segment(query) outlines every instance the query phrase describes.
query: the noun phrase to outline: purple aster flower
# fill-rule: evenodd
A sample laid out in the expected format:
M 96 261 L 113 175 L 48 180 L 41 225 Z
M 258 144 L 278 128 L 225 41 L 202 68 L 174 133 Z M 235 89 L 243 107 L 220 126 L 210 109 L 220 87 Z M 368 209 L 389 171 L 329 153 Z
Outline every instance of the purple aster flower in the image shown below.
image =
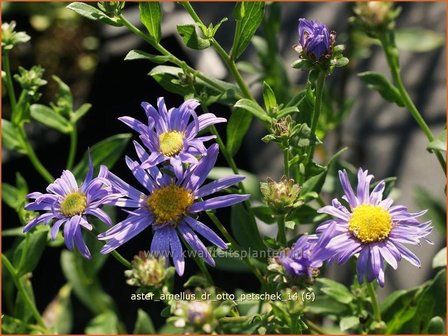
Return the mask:
M 83 183 L 79 186 L 73 174 L 68 170 L 64 170 L 61 177 L 57 179 L 46 188 L 47 193 L 34 192 L 27 195 L 28 198 L 34 200 L 25 207 L 26 210 L 35 211 L 45 211 L 45 213 L 41 214 L 32 220 L 24 227 L 23 232 L 28 232 L 37 225 L 41 223 L 48 224 L 53 220 L 54 222 L 51 228 L 51 239 L 54 240 L 61 226 L 64 225 L 64 240 L 68 249 L 72 250 L 76 247 L 81 254 L 86 258 L 91 259 L 91 254 L 83 238 L 81 228 L 91 231 L 93 228 L 86 215 L 91 215 L 96 217 L 108 225 L 112 224 L 109 216 L 100 207 L 105 204 L 109 204 L 113 200 L 123 195 L 113 193 L 110 182 L 106 179 L 107 170 L 105 166 L 101 166 L 98 177 L 93 178 L 93 166 L 91 161 L 89 161 L 89 169 L 87 174 Z
M 141 104 L 145 111 L 148 119 L 147 125 L 133 118 L 127 116 L 118 118 L 120 120 L 140 134 L 140 139 L 150 152 L 150 156 L 142 162 L 142 168 L 146 169 L 166 161 L 170 162 L 178 179 L 182 176 L 183 169 L 182 164 L 185 163 L 197 164 L 198 161 L 197 156 L 202 156 L 206 155 L 206 149 L 203 143 L 216 137 L 214 136 L 206 136 L 198 137 L 199 132 L 209 126 L 218 123 L 226 122 L 226 119 L 217 117 L 211 113 L 207 113 L 197 116 L 195 109 L 199 104 L 198 101 L 191 99 L 186 101 L 177 108 L 166 109 L 164 98 L 160 97 L 157 102 L 158 110 L 145 101 Z
M 322 56 L 327 54 L 330 52 L 331 44 L 331 39 L 327 27 L 323 24 L 317 21 L 309 20 L 302 18 L 299 21 L 298 31 L 299 35 L 299 43 L 304 53 L 313 56 L 315 60 L 319 60 Z
M 210 265 L 214 267 L 215 263 L 205 246 L 199 238 L 198 234 L 221 249 L 227 249 L 225 242 L 209 228 L 197 219 L 197 215 L 202 211 L 230 206 L 248 199 L 249 195 L 232 194 L 210 198 L 203 200 L 203 198 L 243 180 L 243 176 L 234 175 L 214 181 L 202 186 L 210 171 L 214 167 L 218 154 L 218 145 L 214 144 L 208 149 L 206 154 L 197 165 L 190 165 L 182 174 L 180 178 L 160 170 L 155 166 L 146 170 L 141 168 L 138 162 L 126 157 L 127 164 L 136 178 L 147 190 L 143 193 L 128 184 L 112 173 L 108 172 L 108 178 L 116 189 L 128 197 L 116 200 L 116 205 L 133 208 L 128 217 L 97 237 L 101 240 L 109 240 L 101 250 L 103 254 L 111 252 L 147 228 L 151 226 L 154 233 L 151 245 L 151 252 L 156 255 L 171 256 L 178 274 L 182 275 L 184 271 L 184 257 L 179 234 L 190 247 Z M 149 155 L 138 142 L 134 142 L 135 148 L 141 162 L 147 162 Z
M 399 205 L 393 205 L 393 200 L 389 198 L 382 199 L 385 186 L 385 181 L 379 182 L 370 193 L 369 188 L 373 175 L 368 175 L 368 171 L 358 170 L 358 185 L 355 193 L 350 184 L 346 170 L 339 172 L 340 181 L 345 194 L 342 198 L 348 203 L 348 207 L 341 204 L 337 199 L 333 199 L 332 204 L 321 208 L 318 212 L 333 215 L 333 219 L 325 222 L 318 227 L 317 232 L 322 233 L 329 229 L 333 231 L 332 236 L 326 247 L 326 256 L 329 261 L 346 262 L 349 258 L 358 253 L 357 268 L 358 281 L 361 283 L 366 276 L 369 283 L 376 278 L 380 286 L 384 287 L 384 267 L 385 261 L 396 270 L 398 261 L 403 258 L 416 267 L 420 267 L 420 261 L 416 255 L 403 245 L 404 243 L 416 245 L 420 245 L 420 239 L 430 243 L 426 238 L 432 231 L 431 221 L 421 223 L 417 218 L 424 214 L 427 210 L 416 213 L 409 213 L 406 207 Z
M 296 241 L 291 249 L 286 249 L 276 261 L 283 266 L 285 271 L 289 276 L 296 277 L 306 276 L 306 277 L 311 278 L 322 265 L 324 260 L 326 259 L 326 251 L 324 248 L 332 237 L 333 231 L 332 229 L 325 231 L 319 238 L 317 235 L 311 235 L 305 234 Z

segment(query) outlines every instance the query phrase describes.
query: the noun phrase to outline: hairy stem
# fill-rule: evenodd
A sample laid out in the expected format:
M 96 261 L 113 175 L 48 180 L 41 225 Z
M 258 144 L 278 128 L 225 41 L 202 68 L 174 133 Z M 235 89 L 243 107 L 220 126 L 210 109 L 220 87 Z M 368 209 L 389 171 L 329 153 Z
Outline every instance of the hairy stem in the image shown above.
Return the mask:
M 2 263 L 7 269 L 11 275 L 19 293 L 22 297 L 25 303 L 28 307 L 36 320 L 38 325 L 46 329 L 46 326 L 44 321 L 37 309 L 35 305 L 32 301 L 22 284 L 21 279 L 18 277 L 15 269 L 9 260 L 6 256 L 2 254 Z
M 375 289 L 374 290 L 373 282 L 368 282 L 367 285 L 368 292 L 372 302 L 373 313 L 375 321 L 380 322 L 381 322 L 381 315 L 380 308 Z
M 245 98 L 255 101 L 255 100 L 237 68 L 235 61 L 229 55 L 216 40 L 214 37 L 211 37 L 210 40 L 212 46 L 222 59 L 228 68 L 237 83 Z M 198 25 L 203 28 L 206 29 L 205 25 L 194 10 L 189 2 L 181 2 L 182 5 Z
M 286 243 L 285 223 L 285 215 L 278 215 L 277 218 L 278 227 L 277 240 L 283 245 L 287 244 Z
M 26 151 L 26 153 L 29 159 L 36 170 L 48 183 L 52 183 L 54 182 L 54 178 L 43 165 L 37 156 L 29 142 L 29 140 L 27 136 L 23 126 L 20 126 L 19 129 L 18 135 L 20 138 L 21 142 L 24 147 Z
M 321 110 L 323 91 L 325 80 L 326 74 L 324 71 L 320 71 L 318 77 L 316 84 L 315 95 L 315 102 L 313 114 L 311 122 L 311 130 L 310 135 L 314 138 L 310 146 L 307 162 L 311 161 L 314 153 L 316 133 L 319 118 Z
M 67 169 L 71 170 L 73 166 L 76 153 L 77 143 L 78 134 L 77 133 L 77 129 L 75 124 L 72 124 L 72 129 L 70 133 L 70 144 L 69 153 L 67 161 Z
M 396 50 L 396 46 L 393 38 L 387 38 L 387 36 L 381 36 L 380 39 L 387 61 L 391 74 L 393 81 L 399 92 L 401 97 L 404 104 L 415 120 L 427 138 L 429 142 L 432 142 L 434 139 L 432 132 L 410 97 L 405 87 L 400 74 L 400 70 L 398 62 L 398 56 L 392 51 Z M 445 174 L 446 174 L 446 164 L 445 159 L 440 151 L 434 149 L 434 154 L 436 155 L 437 159 Z
M 13 85 L 10 67 L 9 55 L 9 51 L 5 49 L 3 56 L 3 65 L 6 76 L 6 84 L 8 95 L 10 100 L 11 108 L 12 113 L 14 113 L 16 106 L 16 97 Z

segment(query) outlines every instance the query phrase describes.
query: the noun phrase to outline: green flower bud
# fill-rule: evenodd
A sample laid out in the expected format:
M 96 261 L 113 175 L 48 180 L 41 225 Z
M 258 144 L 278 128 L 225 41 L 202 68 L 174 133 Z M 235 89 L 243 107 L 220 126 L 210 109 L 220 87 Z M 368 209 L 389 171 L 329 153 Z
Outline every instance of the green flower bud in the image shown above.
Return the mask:
M 22 67 L 19 67 L 19 73 L 14 75 L 14 79 L 19 83 L 28 96 L 35 100 L 39 99 L 40 95 L 38 92 L 39 88 L 47 84 L 47 81 L 42 78 L 45 71 L 41 66 L 33 66 L 29 71 Z
M 126 282 L 131 286 L 148 287 L 160 287 L 162 283 L 166 276 L 166 264 L 164 256 L 155 256 L 145 251 L 140 251 L 138 255 L 134 256 L 132 263 L 132 270 L 125 270 L 125 276 L 128 278 Z
M 108 14 L 112 14 L 114 16 L 119 16 L 121 13 L 125 5 L 125 1 L 112 1 L 110 2 L 98 2 L 98 7 L 104 12 Z
M 260 189 L 268 206 L 272 208 L 277 214 L 282 214 L 286 213 L 292 209 L 300 206 L 302 203 L 299 199 L 300 187 L 293 179 L 289 179 L 284 175 L 279 182 L 274 182 L 271 178 L 267 178 L 267 182 L 260 183 Z

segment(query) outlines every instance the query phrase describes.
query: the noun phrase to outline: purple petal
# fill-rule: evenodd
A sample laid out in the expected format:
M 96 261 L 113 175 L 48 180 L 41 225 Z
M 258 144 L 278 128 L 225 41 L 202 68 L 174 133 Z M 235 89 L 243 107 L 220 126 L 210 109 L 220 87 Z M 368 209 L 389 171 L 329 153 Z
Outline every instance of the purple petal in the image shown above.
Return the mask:
M 117 118 L 125 124 L 137 132 L 141 134 L 145 134 L 146 133 L 148 128 L 146 125 L 139 121 L 131 117 L 125 116 L 121 117 Z
M 369 265 L 370 254 L 370 250 L 368 246 L 361 250 L 361 251 L 359 255 L 356 268 L 357 270 L 358 282 L 361 283 L 363 282 L 366 274 L 367 269 L 371 267 Z
M 244 180 L 245 178 L 244 176 L 236 175 L 232 175 L 234 176 L 230 176 L 217 180 L 216 180 L 203 186 L 197 190 L 195 194 L 197 198 L 201 198 L 205 196 L 207 196 L 216 192 L 229 187 Z
M 77 215 L 72 217 L 67 221 L 66 222 L 64 226 L 64 240 L 66 245 L 69 250 L 73 250 L 74 246 L 74 237 L 79 225 L 80 219 L 81 221 L 81 216 Z
M 202 242 L 198 237 L 185 223 L 181 223 L 178 227 L 178 229 L 185 240 L 191 247 L 192 249 L 198 253 L 198 256 L 205 260 L 208 264 L 214 267 L 215 263 L 213 259 L 207 249 Z
M 160 256 L 165 256 L 163 257 L 168 258 L 169 254 L 169 230 L 167 226 L 166 226 L 154 230 L 154 236 L 153 236 L 150 249 L 152 254 Z
M 51 230 L 51 238 L 52 240 L 56 239 L 56 237 L 58 233 L 60 227 L 63 223 L 67 221 L 68 220 L 64 218 L 57 221 L 52 225 Z
M 176 271 L 179 276 L 182 276 L 184 272 L 185 266 L 184 256 L 182 246 L 179 238 L 174 228 L 170 227 L 168 227 L 168 232 L 167 230 L 169 241 L 171 254 Z
M 91 259 L 91 254 L 83 238 L 81 230 L 80 231 L 79 227 L 75 234 L 74 239 L 74 241 L 75 245 L 82 256 L 88 259 Z
M 47 223 L 55 217 L 53 213 L 46 213 L 41 215 L 40 215 L 32 220 L 23 228 L 23 233 L 27 232 L 33 228 L 37 225 L 43 222 L 46 223 Z
M 112 222 L 108 214 L 104 211 L 101 209 L 98 208 L 94 209 L 88 209 L 86 212 L 86 213 L 94 216 L 101 220 L 104 223 L 110 226 L 111 224 L 112 226 Z
M 397 242 L 394 242 L 394 244 L 401 254 L 402 257 L 413 265 L 419 268 L 421 267 L 421 264 L 419 258 L 412 252 L 407 248 L 401 244 Z
M 212 168 L 213 168 L 216 162 L 219 151 L 219 147 L 217 144 L 213 144 L 207 151 L 207 156 L 201 159 L 201 160 L 195 167 L 190 170 L 190 176 L 186 177 L 185 184 L 184 184 L 186 188 L 194 191 L 204 182 Z
M 228 248 L 225 242 L 212 230 L 209 227 L 197 220 L 187 216 L 185 216 L 184 221 L 196 232 L 213 244 L 222 249 L 225 250 Z
M 230 194 L 232 195 L 227 195 L 215 197 L 204 201 L 194 203 L 189 210 L 190 212 L 195 213 L 202 211 L 214 209 L 231 206 L 244 201 L 250 198 L 250 194 L 242 194 L 244 195 L 236 194 Z
M 338 172 L 340 181 L 347 200 L 352 208 L 356 207 L 359 203 L 358 200 L 355 195 L 351 186 L 350 183 L 347 172 L 344 170 Z

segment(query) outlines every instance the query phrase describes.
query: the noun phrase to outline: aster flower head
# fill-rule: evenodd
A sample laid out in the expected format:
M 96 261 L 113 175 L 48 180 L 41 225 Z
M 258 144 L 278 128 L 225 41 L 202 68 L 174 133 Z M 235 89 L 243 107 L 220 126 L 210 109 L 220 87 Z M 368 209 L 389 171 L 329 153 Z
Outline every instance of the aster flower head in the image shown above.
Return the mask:
M 324 248 L 330 239 L 333 231 L 329 230 L 319 237 L 316 235 L 312 235 L 304 234 L 295 242 L 291 249 L 285 249 L 275 262 L 283 266 L 285 274 L 293 278 L 302 277 L 306 277 L 310 279 L 317 276 L 319 269 L 322 265 L 326 255 Z
M 146 170 L 142 169 L 139 163 L 127 157 L 126 161 L 134 176 L 147 190 L 143 193 L 131 186 L 112 173 L 108 172 L 108 177 L 112 182 L 117 191 L 128 197 L 116 201 L 116 205 L 134 208 L 126 219 L 98 236 L 100 240 L 108 240 L 101 252 L 108 253 L 125 243 L 148 227 L 152 227 L 154 233 L 151 245 L 151 252 L 155 255 L 171 256 L 178 274 L 182 275 L 184 271 L 184 254 L 179 236 L 208 264 L 214 266 L 215 262 L 197 234 L 221 249 L 227 249 L 225 242 L 209 228 L 197 219 L 198 214 L 203 211 L 230 206 L 248 199 L 249 195 L 232 194 L 210 198 L 203 200 L 203 198 L 233 185 L 243 180 L 243 176 L 235 175 L 227 177 L 202 185 L 215 164 L 218 154 L 218 145 L 214 144 L 207 150 L 206 154 L 197 165 L 191 165 L 179 177 L 155 167 Z M 150 156 L 139 143 L 133 142 L 141 162 L 145 162 Z
M 206 155 L 206 149 L 203 143 L 216 137 L 214 136 L 203 136 L 197 137 L 199 132 L 209 126 L 218 123 L 226 122 L 226 119 L 217 117 L 211 113 L 207 113 L 197 116 L 195 109 L 199 105 L 198 101 L 191 99 L 186 101 L 177 108 L 172 108 L 168 110 L 165 104 L 164 98 L 160 97 L 157 101 L 157 109 L 147 102 L 141 104 L 145 111 L 148 120 L 146 125 L 135 119 L 127 116 L 118 118 L 124 123 L 139 133 L 141 141 L 150 152 L 150 156 L 141 163 L 142 168 L 146 169 L 167 161 L 171 164 L 177 177 L 181 177 L 183 168 L 182 163 L 198 164 L 197 157 Z
M 384 272 L 385 262 L 389 264 L 392 268 L 396 269 L 400 260 L 405 259 L 416 267 L 420 267 L 420 262 L 417 256 L 402 244 L 420 245 L 421 240 L 431 243 L 426 237 L 432 232 L 431 221 L 421 223 L 417 218 L 425 214 L 427 210 L 416 213 L 410 213 L 404 205 L 393 205 L 393 200 L 389 198 L 382 199 L 385 186 L 385 181 L 380 181 L 370 193 L 370 184 L 374 175 L 369 175 L 367 170 L 358 169 L 358 184 L 355 192 L 352 188 L 346 171 L 339 171 L 339 178 L 345 194 L 342 198 L 346 201 L 348 205 L 343 205 L 338 199 L 333 199 L 332 204 L 322 208 L 317 212 L 329 214 L 335 218 L 321 224 L 317 229 L 317 233 L 324 233 L 328 230 L 332 230 L 331 238 L 325 248 L 326 259 L 343 263 L 358 253 L 357 268 L 358 281 L 361 283 L 366 276 L 369 283 L 376 278 L 380 286 L 384 287 Z
M 101 208 L 102 205 L 108 204 L 113 200 L 118 198 L 122 195 L 113 193 L 109 182 L 106 178 L 106 174 L 107 170 L 105 166 L 101 167 L 98 177 L 93 178 L 93 166 L 90 159 L 88 172 L 83 183 L 79 186 L 72 172 L 68 170 L 64 170 L 61 177 L 57 179 L 46 188 L 47 193 L 34 192 L 27 195 L 28 199 L 34 200 L 25 207 L 26 210 L 35 211 L 45 211 L 32 220 L 24 227 L 23 232 L 28 232 L 37 225 L 42 223 L 47 224 L 53 222 L 50 233 L 51 239 L 55 239 L 60 228 L 63 224 L 64 241 L 68 249 L 72 250 L 75 248 L 86 258 L 91 259 L 91 254 L 82 236 L 82 228 L 91 231 L 93 227 L 86 215 L 92 215 L 108 225 L 112 224 L 110 217 Z
M 312 56 L 316 62 L 324 56 L 330 54 L 332 43 L 333 38 L 325 25 L 317 21 L 309 20 L 302 18 L 299 21 L 298 29 L 299 37 L 299 43 L 301 47 L 304 54 Z

